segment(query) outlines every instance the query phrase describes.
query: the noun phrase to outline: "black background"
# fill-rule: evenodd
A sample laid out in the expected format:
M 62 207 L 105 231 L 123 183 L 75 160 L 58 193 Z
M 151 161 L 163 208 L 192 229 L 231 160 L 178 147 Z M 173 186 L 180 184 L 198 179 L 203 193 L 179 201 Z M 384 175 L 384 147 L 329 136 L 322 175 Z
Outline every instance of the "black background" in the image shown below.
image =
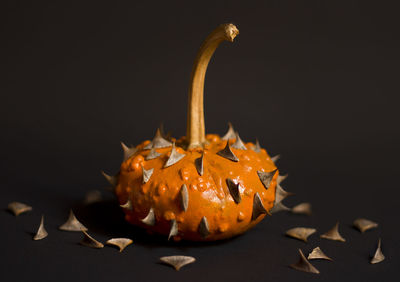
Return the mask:
M 390 2 L 318 1 L 213 2 L 209 1 L 177 2 L 173 1 L 81 2 L 2 2 L 1 14 L 0 165 L 1 193 L 0 272 L 0 281 L 315 281 L 395 281 L 399 262 L 398 218 L 399 190 L 399 76 L 400 50 L 398 8 Z M 282 186 L 297 195 L 284 202 L 290 206 L 305 201 L 312 202 L 314 213 L 311 217 L 278 214 L 266 219 L 252 230 L 234 239 L 215 243 L 169 243 L 163 238 L 146 236 L 143 232 L 124 223 L 123 216 L 112 195 L 104 190 L 105 202 L 86 206 L 81 203 L 87 191 L 108 186 L 99 172 L 103 169 L 111 174 L 117 172 L 122 158 L 119 140 L 132 145 L 151 138 L 160 122 L 177 137 L 185 134 L 187 92 L 192 62 L 203 39 L 218 25 L 227 22 L 234 22 L 241 32 L 234 43 L 222 43 L 208 67 L 205 90 L 206 132 L 225 133 L 228 121 L 232 122 L 245 141 L 254 141 L 256 136 L 271 155 L 282 154 L 277 167 L 289 176 Z M 131 237 L 135 242 L 122 253 L 109 247 L 99 250 L 79 246 L 81 234 L 58 231 L 57 227 L 64 222 L 71 206 L 93 236 L 102 241 L 117 236 Z M 306 253 L 319 245 L 335 262 L 317 261 L 312 263 L 322 272 L 316 275 L 294 271 L 287 266 L 296 261 L 298 247 Z M 198 261 L 178 272 L 157 263 L 159 256 L 173 254 L 193 255 Z M 310 237 L 308 244 L 285 237 L 282 233 L 294 226 L 316 227 L 319 233 Z M 34 211 L 16 218 L 4 209 L 10 201 L 22 201 L 34 206 Z M 319 234 L 327 230 L 340 220 L 340 229 L 347 243 L 319 240 Z M 365 217 L 378 222 L 380 227 L 362 234 L 350 226 L 356 217 Z M 386 260 L 376 266 L 368 263 L 380 236 Z M 32 233 L 36 231 L 42 213 L 49 237 L 37 242 L 32 240 Z

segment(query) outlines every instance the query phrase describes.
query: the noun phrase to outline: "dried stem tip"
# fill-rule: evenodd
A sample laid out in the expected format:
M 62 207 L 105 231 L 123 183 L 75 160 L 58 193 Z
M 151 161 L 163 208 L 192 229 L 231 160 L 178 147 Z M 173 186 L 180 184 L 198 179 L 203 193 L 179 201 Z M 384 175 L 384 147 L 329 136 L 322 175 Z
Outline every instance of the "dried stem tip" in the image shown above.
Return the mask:
M 134 242 L 131 239 L 127 238 L 113 238 L 106 241 L 106 244 L 111 245 L 117 246 L 119 248 L 119 252 L 121 252 L 128 246 Z
M 316 229 L 312 228 L 297 227 L 295 228 L 289 229 L 286 233 L 287 236 L 301 240 L 305 242 L 307 242 L 307 238 L 312 234 L 316 232 Z
M 16 216 L 17 216 L 23 213 L 28 212 L 32 210 L 32 207 L 20 202 L 11 202 L 10 204 L 9 202 L 8 209 Z
M 46 238 L 48 236 L 48 232 L 45 230 L 44 225 L 44 216 L 42 215 L 39 227 L 37 231 L 37 232 L 33 238 L 33 240 L 40 240 Z
M 166 264 L 170 265 L 175 268 L 175 270 L 179 271 L 182 267 L 188 264 L 194 263 L 197 260 L 193 257 L 189 256 L 181 256 L 177 255 L 179 256 L 168 256 L 162 257 L 161 256 L 160 261 Z

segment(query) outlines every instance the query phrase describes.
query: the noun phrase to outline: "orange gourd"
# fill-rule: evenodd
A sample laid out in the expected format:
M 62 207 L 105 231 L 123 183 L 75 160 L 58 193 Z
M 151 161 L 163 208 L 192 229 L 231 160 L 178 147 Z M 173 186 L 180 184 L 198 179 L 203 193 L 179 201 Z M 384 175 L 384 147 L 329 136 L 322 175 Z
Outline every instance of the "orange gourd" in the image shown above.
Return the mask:
M 238 134 L 233 129 L 231 125 L 226 135 L 222 137 L 214 134 L 205 134 L 203 107 L 203 92 L 205 75 L 209 60 L 218 46 L 223 41 L 232 41 L 239 32 L 233 24 L 224 24 L 215 29 L 206 39 L 198 52 L 192 72 L 189 93 L 187 136 L 179 139 L 165 137 L 159 128 L 153 140 L 147 140 L 135 147 L 129 148 L 122 143 L 124 151 L 124 160 L 117 176 L 104 175 L 110 183 L 115 186 L 115 192 L 125 213 L 126 221 L 141 226 L 153 232 L 164 234 L 175 240 L 207 241 L 228 238 L 244 232 L 261 221 L 285 194 L 278 184 L 285 178 L 280 175 L 273 161 L 264 149 L 260 148 L 258 143 L 243 143 Z

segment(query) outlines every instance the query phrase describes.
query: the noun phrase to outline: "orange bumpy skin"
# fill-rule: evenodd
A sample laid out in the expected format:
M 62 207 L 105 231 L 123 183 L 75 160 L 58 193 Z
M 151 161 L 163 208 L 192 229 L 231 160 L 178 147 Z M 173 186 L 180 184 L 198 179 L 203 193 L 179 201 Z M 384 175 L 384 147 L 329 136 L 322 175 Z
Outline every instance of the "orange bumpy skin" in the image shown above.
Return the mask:
M 185 137 L 176 141 L 176 152 L 186 155 L 174 164 L 168 167 L 164 167 L 171 153 L 172 147 L 154 149 L 161 155 L 153 159 L 145 160 L 151 149 L 144 149 L 151 141 L 147 140 L 136 147 L 136 153 L 122 163 L 118 181 L 115 191 L 121 205 L 126 205 L 124 209 L 126 220 L 133 224 L 145 227 L 150 231 L 171 236 L 175 240 L 209 241 L 228 238 L 242 233 L 260 222 L 274 205 L 277 180 L 279 172 L 270 157 L 264 149 L 255 151 L 252 143 L 245 143 L 247 150 L 230 148 L 239 160 L 235 162 L 216 154 L 225 148 L 227 141 L 221 139 L 218 135 L 208 134 L 205 139 L 209 142 L 204 147 L 185 150 L 179 146 L 185 143 Z M 235 184 L 239 183 L 240 202 L 235 201 L 227 185 L 227 178 L 232 179 Z M 266 189 L 257 172 L 274 172 Z M 265 212 L 254 215 L 254 204 L 257 192 Z M 188 202 L 186 212 L 182 202 L 181 188 L 185 184 L 187 188 Z M 194 161 L 203 155 L 203 176 L 199 174 Z M 151 208 L 154 212 L 155 220 L 152 225 L 143 223 Z M 154 170 L 147 182 L 143 183 L 143 170 Z M 171 233 L 171 227 L 173 223 L 178 229 Z M 204 232 L 204 216 L 206 223 L 206 232 Z M 236 140 L 229 140 L 231 146 Z

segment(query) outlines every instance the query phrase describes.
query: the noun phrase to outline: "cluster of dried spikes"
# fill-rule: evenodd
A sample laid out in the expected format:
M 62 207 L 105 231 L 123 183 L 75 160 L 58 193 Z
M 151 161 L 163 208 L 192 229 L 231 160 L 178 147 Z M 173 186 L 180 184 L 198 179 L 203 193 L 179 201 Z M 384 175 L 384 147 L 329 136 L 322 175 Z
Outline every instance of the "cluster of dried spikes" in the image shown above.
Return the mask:
M 160 128 L 158 128 L 154 137 L 150 143 L 143 147 L 143 150 L 150 150 L 144 160 L 151 160 L 163 156 L 155 150 L 157 149 L 171 147 L 170 155 L 164 165 L 164 168 L 169 167 L 177 163 L 185 157 L 185 154 L 181 154 L 176 149 L 175 142 L 168 141 Z M 285 198 L 294 194 L 284 190 L 280 184 L 284 180 L 286 179 L 287 175 L 279 175 L 277 178 L 277 183 L 274 206 L 270 211 L 265 208 L 258 192 L 254 193 L 253 202 L 252 220 L 256 219 L 263 214 L 270 214 L 291 209 L 285 206 L 282 202 Z M 231 149 L 247 150 L 237 131 L 236 132 L 230 122 L 227 133 L 221 139 L 226 141 L 226 146 L 216 154 L 233 162 L 240 161 Z M 241 197 L 239 189 L 240 185 L 230 178 L 226 178 L 226 184 L 232 197 L 236 204 L 241 203 Z M 265 188 L 268 189 L 277 169 L 270 172 L 257 171 L 258 177 Z M 189 204 L 189 194 L 186 184 L 182 184 L 179 193 L 182 211 L 186 211 Z M 198 233 L 205 239 L 210 233 L 207 217 L 202 217 L 198 227 Z M 126 161 L 136 153 L 138 149 L 134 147 L 129 147 L 121 142 L 123 153 L 123 160 Z M 154 226 L 156 223 L 156 218 L 153 207 L 149 209 L 148 215 L 140 221 L 149 226 Z M 200 157 L 195 160 L 194 164 L 199 175 L 202 176 L 204 171 L 204 152 Z M 147 183 L 153 175 L 154 168 L 145 170 L 142 165 L 142 180 L 143 184 Z M 114 176 L 111 176 L 102 171 L 103 175 L 110 184 L 114 187 L 118 184 L 119 177 L 119 173 Z M 174 218 L 170 224 L 170 230 L 168 238 L 178 235 L 178 224 Z M 119 205 L 123 208 L 132 210 L 132 203 L 129 198 L 126 203 Z M 255 144 L 251 149 L 256 152 L 260 152 L 261 148 L 257 139 Z M 308 213 L 300 208 L 299 212 L 295 208 L 292 212 L 303 213 Z M 278 155 L 270 159 L 275 162 L 279 159 Z M 229 141 L 234 139 L 235 141 L 231 146 Z

